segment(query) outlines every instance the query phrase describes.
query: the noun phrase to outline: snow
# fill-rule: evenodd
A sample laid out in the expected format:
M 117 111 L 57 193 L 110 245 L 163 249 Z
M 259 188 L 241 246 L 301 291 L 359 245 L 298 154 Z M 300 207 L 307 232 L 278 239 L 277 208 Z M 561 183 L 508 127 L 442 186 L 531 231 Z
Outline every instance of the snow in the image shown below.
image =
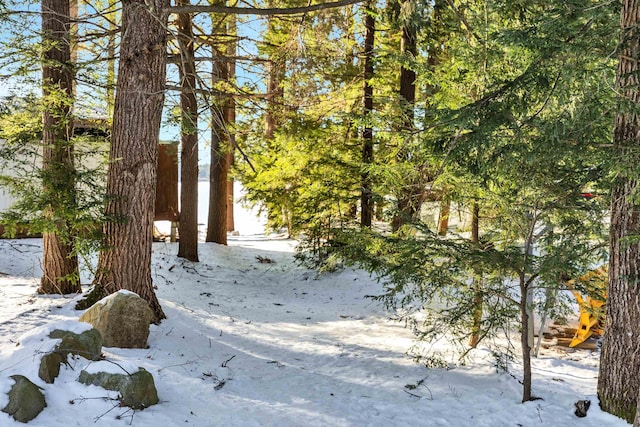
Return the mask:
M 25 346 L 48 339 L 49 334 L 55 330 L 64 330 L 79 334 L 91 329 L 93 327 L 88 323 L 70 319 L 55 322 L 47 323 L 40 327 L 31 330 L 24 333 L 18 340 L 19 345 Z M 59 342 L 59 339 L 50 339 L 55 343 Z
M 389 319 L 393 316 L 365 295 L 379 294 L 381 286 L 364 272 L 351 269 L 319 275 L 294 263 L 295 241 L 255 234 L 253 222 L 237 236 L 229 236 L 229 247 L 201 242 L 199 264 L 177 258 L 177 243 L 154 243 L 152 265 L 154 283 L 167 318 L 159 325 L 152 325 L 147 349 L 102 349 L 109 362 L 92 362 L 74 356 L 53 384 L 46 384 L 37 377 L 39 355 L 50 346 L 46 332 L 62 325 L 77 331 L 82 329 L 72 297 L 37 295 L 41 249 L 40 240 L 0 240 L 0 407 L 7 405 L 6 393 L 13 383 L 9 375 L 24 374 L 44 390 L 48 407 L 29 425 L 50 427 L 95 426 L 325 426 L 623 426 L 628 424 L 599 410 L 596 394 L 599 353 L 586 350 L 571 352 L 545 350 L 533 362 L 533 389 L 540 400 L 521 404 L 521 363 L 510 360 L 507 372 L 497 370 L 493 349 L 487 346 L 472 351 L 465 365 L 457 365 L 453 349 L 444 339 L 434 347 L 450 364 L 448 369 L 429 369 L 416 363 L 405 353 L 414 344 L 411 332 Z M 161 403 L 137 412 L 117 406 L 117 393 L 76 383 L 81 369 L 135 372 L 139 366 L 153 374 Z M 573 414 L 575 401 L 588 398 L 593 402 L 586 418 L 578 418 Z M 0 427 L 23 425 L 0 412 Z
M 139 370 L 138 364 L 128 360 L 116 360 L 111 359 L 107 360 L 103 360 L 89 363 L 82 369 L 90 374 L 94 374 L 100 372 L 123 375 L 128 374 L 133 374 Z
M 138 296 L 136 293 L 131 291 L 122 289 L 114 293 L 103 298 L 95 303 L 95 304 L 104 305 L 108 305 L 110 301 L 114 299 L 118 294 L 123 295 L 133 295 Z

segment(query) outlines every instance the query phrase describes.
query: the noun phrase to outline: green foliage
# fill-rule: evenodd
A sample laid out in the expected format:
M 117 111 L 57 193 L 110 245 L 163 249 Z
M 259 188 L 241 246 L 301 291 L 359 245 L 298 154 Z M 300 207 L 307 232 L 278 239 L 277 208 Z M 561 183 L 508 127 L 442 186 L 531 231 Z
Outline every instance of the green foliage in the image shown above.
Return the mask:
M 355 203 L 354 196 L 358 184 L 354 180 L 353 169 L 357 167 L 348 153 L 336 148 L 336 141 L 331 140 L 331 134 L 323 129 L 313 129 L 302 124 L 295 137 L 280 133 L 271 144 L 279 148 L 253 152 L 252 163 L 256 173 L 245 172 L 244 184 L 248 191 L 248 200 L 262 203 L 269 213 L 269 226 L 276 229 L 284 227 L 292 234 L 325 230 L 352 221 L 350 210 Z
M 519 315 L 520 306 L 543 302 L 546 289 L 563 289 L 566 278 L 578 276 L 606 260 L 606 213 L 613 160 L 605 149 L 611 138 L 614 109 L 612 86 L 615 67 L 609 55 L 615 48 L 616 11 L 598 3 L 539 1 L 520 4 L 469 2 L 440 12 L 441 32 L 419 32 L 424 54 L 430 41 L 448 35 L 436 64 L 430 63 L 428 54 L 412 61 L 423 89 L 415 108 L 423 119 L 421 132 L 410 136 L 392 132 L 379 137 L 378 162 L 370 167 L 381 195 L 398 198 L 405 182 L 426 182 L 425 197 L 446 197 L 467 218 L 475 204 L 480 208 L 480 242 L 473 242 L 465 229 L 441 238 L 422 221 L 391 235 L 383 230 L 332 229 L 320 243 L 303 246 L 308 252 L 300 256 L 304 261 L 321 263 L 336 255 L 375 274 L 383 285 L 383 292 L 376 297 L 411 326 L 420 340 L 430 340 L 447 333 L 465 341 L 469 336 L 478 297 L 483 301 L 480 335 L 487 338 L 503 332 Z M 380 134 L 401 116 L 396 104 L 378 106 L 376 128 Z M 545 307 L 551 314 L 565 315 L 567 299 L 561 294 L 552 304 Z M 379 55 L 378 73 L 383 73 L 400 58 L 391 53 Z M 390 74 L 376 75 L 379 98 L 393 95 L 381 88 Z M 401 164 L 395 162 L 401 149 L 408 153 Z M 597 193 L 598 197 L 586 201 L 581 192 Z M 534 290 L 534 302 L 524 296 L 529 288 Z M 390 120 L 382 122 L 380 111 L 386 112 Z
M 357 57 L 355 38 L 355 18 L 352 8 L 323 11 L 298 21 L 285 18 L 270 18 L 264 36 L 266 42 L 259 50 L 272 61 L 265 71 L 273 74 L 278 85 L 263 106 L 263 116 L 240 118 L 237 137 L 250 163 L 239 164 L 237 172 L 247 191 L 247 200 L 261 205 L 268 212 L 269 226 L 273 229 L 285 228 L 290 235 L 307 234 L 317 239 L 325 236 L 326 230 L 353 221 L 359 194 L 360 157 L 353 110 L 359 100 Z M 262 123 L 268 113 L 277 127 L 273 136 L 265 134 Z
M 9 235 L 14 235 L 27 225 L 31 235 L 47 232 L 57 232 L 64 243 L 73 242 L 75 253 L 86 254 L 97 248 L 103 219 L 104 189 L 106 174 L 106 145 L 104 139 L 83 135 L 73 137 L 69 142 L 69 149 L 73 148 L 75 168 L 71 169 L 55 166 L 45 171 L 42 167 L 42 146 L 40 141 L 42 129 L 41 100 L 35 97 L 20 98 L 13 97 L 0 104 L 0 187 L 15 200 L 13 205 L 1 214 L 1 221 Z M 69 193 L 68 182 L 75 182 L 74 193 Z M 69 224 L 70 228 L 60 227 L 61 223 Z

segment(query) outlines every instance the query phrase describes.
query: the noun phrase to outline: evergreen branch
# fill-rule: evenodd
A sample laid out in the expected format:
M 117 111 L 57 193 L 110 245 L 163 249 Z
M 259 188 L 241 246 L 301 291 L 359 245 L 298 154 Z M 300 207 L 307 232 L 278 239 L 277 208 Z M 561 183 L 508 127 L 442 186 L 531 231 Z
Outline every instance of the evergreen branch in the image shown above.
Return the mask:
M 478 42 L 483 43 L 482 39 L 473 29 L 468 22 L 466 18 L 462 12 L 457 8 L 455 6 L 452 0 L 446 0 L 446 2 L 451 8 L 461 22 L 466 28 L 468 33 L 474 37 Z

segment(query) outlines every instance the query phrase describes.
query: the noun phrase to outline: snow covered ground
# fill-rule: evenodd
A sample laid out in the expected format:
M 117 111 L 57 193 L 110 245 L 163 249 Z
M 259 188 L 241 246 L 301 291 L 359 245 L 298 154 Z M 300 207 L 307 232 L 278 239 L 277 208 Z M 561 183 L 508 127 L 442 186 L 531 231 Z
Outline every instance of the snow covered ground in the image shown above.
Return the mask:
M 293 263 L 293 241 L 252 234 L 256 227 L 240 216 L 240 236 L 230 236 L 229 247 L 201 243 L 199 264 L 177 259 L 177 244 L 154 243 L 153 272 L 157 292 L 168 319 L 150 329 L 149 348 L 140 350 L 105 348 L 103 353 L 112 361 L 140 366 L 153 373 L 161 403 L 136 413 L 114 405 L 115 392 L 76 383 L 80 370 L 91 363 L 80 358 L 73 360 L 70 367 L 64 367 L 54 384 L 44 384 L 37 376 L 37 349 L 37 328 L 47 328 L 53 322 L 77 319 L 81 313 L 74 310 L 74 298 L 35 295 L 40 272 L 41 245 L 39 240 L 0 240 L 0 408 L 6 406 L 6 394 L 13 382 L 8 376 L 22 372 L 43 388 L 49 406 L 29 425 L 51 427 L 84 426 L 308 426 L 623 426 L 627 423 L 600 411 L 595 397 L 599 354 L 584 349 L 569 353 L 548 350 L 534 361 L 534 394 L 542 399 L 521 405 L 520 364 L 509 363 L 509 372 L 497 371 L 495 358 L 486 346 L 473 351 L 467 364 L 446 369 L 428 369 L 415 363 L 405 354 L 414 339 L 409 331 L 389 319 L 391 314 L 364 296 L 379 293 L 381 287 L 364 272 L 350 269 L 320 276 Z M 587 417 L 579 419 L 573 413 L 573 404 L 581 398 L 593 401 Z M 22 425 L 0 412 L 0 427 Z M 30 337 L 17 346 L 24 334 Z M 449 358 L 446 346 L 440 352 Z

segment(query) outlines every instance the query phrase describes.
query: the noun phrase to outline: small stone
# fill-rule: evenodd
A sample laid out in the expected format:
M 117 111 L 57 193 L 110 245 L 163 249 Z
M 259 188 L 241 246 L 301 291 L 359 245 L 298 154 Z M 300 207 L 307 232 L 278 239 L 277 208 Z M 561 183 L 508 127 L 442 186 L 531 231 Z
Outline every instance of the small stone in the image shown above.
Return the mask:
M 574 412 L 577 417 L 586 417 L 588 409 L 590 408 L 591 402 L 590 400 L 579 400 L 574 404 L 576 408 L 575 412 Z
M 40 388 L 33 383 L 27 378 L 21 375 L 14 375 L 10 377 L 15 381 L 15 383 L 8 394 L 9 398 L 9 404 L 1 411 L 10 415 L 17 421 L 25 423 L 37 417 L 42 410 L 47 406 L 44 396 Z

